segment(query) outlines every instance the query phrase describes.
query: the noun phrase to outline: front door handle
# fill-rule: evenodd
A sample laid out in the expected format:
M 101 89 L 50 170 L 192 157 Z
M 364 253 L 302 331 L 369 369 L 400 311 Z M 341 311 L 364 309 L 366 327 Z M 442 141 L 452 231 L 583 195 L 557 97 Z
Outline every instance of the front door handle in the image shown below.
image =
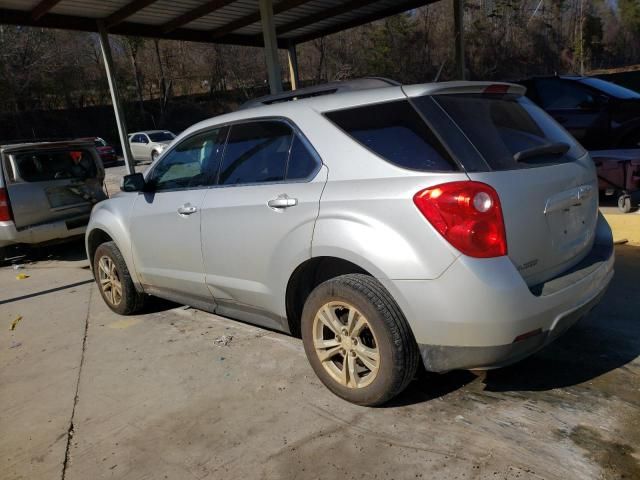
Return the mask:
M 190 205 L 192 204 L 187 203 L 180 207 L 177 211 L 179 215 L 186 216 L 190 215 L 197 212 L 197 207 Z
M 268 201 L 268 207 L 275 209 L 281 209 L 291 207 L 297 205 L 298 202 L 296 198 L 291 198 L 286 195 L 281 195 L 274 199 Z

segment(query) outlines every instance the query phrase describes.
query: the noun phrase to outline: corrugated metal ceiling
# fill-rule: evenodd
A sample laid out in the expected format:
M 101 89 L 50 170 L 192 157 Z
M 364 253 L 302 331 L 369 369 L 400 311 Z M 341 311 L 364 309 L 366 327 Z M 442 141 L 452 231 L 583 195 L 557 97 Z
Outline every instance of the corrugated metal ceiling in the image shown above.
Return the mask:
M 257 46 L 262 44 L 261 27 L 258 0 L 0 0 L 0 24 L 12 24 L 91 31 L 97 31 L 97 20 L 104 21 L 112 33 L 194 41 L 228 43 Z M 273 8 L 279 46 L 305 41 L 438 1 L 429 0 L 274 0 Z

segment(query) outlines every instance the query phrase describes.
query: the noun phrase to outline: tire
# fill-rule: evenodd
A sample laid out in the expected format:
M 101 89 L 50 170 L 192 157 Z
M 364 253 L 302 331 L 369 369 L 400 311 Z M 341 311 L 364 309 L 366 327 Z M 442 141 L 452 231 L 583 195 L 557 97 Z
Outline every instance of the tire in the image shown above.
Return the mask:
M 628 195 L 623 194 L 618 197 L 618 207 L 621 212 L 626 214 L 631 212 L 633 208 L 632 205 L 631 197 Z
M 151 161 L 152 163 L 156 161 L 160 155 L 159 152 L 158 152 L 154 150 L 151 155 Z
M 115 243 L 111 241 L 99 245 L 94 255 L 93 264 L 94 277 L 101 295 L 108 307 L 113 311 L 121 315 L 129 315 L 137 313 L 144 307 L 145 299 L 145 295 L 136 290 L 125 262 L 120 251 L 117 247 Z M 107 277 L 107 271 L 112 271 L 116 276 Z M 119 282 L 119 288 L 113 285 L 117 285 L 116 280 Z M 101 281 L 109 279 L 108 282 Z
M 301 324 L 302 338 L 307 357 L 316 374 L 326 387 L 339 397 L 356 404 L 366 406 L 378 406 L 387 402 L 403 391 L 415 375 L 419 361 L 419 354 L 416 342 L 404 316 L 387 290 L 374 278 L 361 274 L 347 274 L 328 280 L 315 288 L 305 302 Z M 324 344 L 317 349 L 314 339 Z M 341 330 L 341 335 L 335 335 L 335 330 Z M 323 362 L 319 355 L 326 357 Z

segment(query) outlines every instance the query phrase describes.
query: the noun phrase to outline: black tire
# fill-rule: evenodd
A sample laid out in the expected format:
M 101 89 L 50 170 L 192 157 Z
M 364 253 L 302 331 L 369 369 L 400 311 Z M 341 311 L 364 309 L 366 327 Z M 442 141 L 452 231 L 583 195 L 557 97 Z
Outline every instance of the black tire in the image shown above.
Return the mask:
M 419 362 L 419 353 L 416 342 L 404 316 L 388 291 L 375 278 L 362 274 L 347 274 L 329 280 L 316 287 L 306 300 L 303 311 L 301 325 L 302 338 L 307 357 L 316 374 L 326 387 L 339 397 L 356 404 L 366 406 L 378 406 L 387 402 L 403 391 L 415 375 Z M 335 380 L 323 365 L 314 345 L 314 322 L 321 308 L 331 302 L 344 303 L 352 306 L 365 317 L 374 339 L 379 356 L 379 365 L 376 374 L 368 385 L 360 387 L 346 386 Z M 343 357 L 342 362 L 347 360 Z
M 144 307 L 145 299 L 145 295 L 136 290 L 125 262 L 120 251 L 117 247 L 115 243 L 111 241 L 99 245 L 94 255 L 93 264 L 93 273 L 101 295 L 108 307 L 113 311 L 121 315 L 131 315 L 137 313 Z M 121 296 L 119 302 L 114 303 L 100 281 L 100 261 L 104 256 L 112 261 L 121 285 Z
M 633 210 L 631 196 L 622 194 L 618 198 L 618 207 L 621 212 L 627 214 L 625 213 L 629 213 Z

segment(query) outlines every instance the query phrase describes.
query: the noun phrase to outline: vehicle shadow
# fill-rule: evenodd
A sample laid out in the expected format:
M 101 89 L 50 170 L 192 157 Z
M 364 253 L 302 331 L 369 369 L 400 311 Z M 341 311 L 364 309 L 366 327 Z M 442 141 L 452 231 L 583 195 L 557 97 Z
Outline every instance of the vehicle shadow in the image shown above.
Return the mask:
M 616 273 L 609 288 L 602 301 L 591 313 L 554 342 L 536 354 L 512 366 L 489 371 L 483 374 L 484 390 L 492 392 L 540 392 L 582 384 L 628 364 L 640 356 L 640 284 L 640 247 L 629 245 L 616 246 Z M 414 381 L 403 395 L 389 406 L 406 405 L 431 400 L 462 387 L 476 378 L 473 373 L 456 371 L 441 375 L 428 374 Z
M 51 260 L 72 262 L 86 260 L 87 258 L 84 242 L 84 236 L 79 236 L 63 243 L 59 243 L 37 246 L 22 245 L 12 249 L 7 255 L 7 259 L 0 259 L 0 263 L 7 265 L 19 265 Z

